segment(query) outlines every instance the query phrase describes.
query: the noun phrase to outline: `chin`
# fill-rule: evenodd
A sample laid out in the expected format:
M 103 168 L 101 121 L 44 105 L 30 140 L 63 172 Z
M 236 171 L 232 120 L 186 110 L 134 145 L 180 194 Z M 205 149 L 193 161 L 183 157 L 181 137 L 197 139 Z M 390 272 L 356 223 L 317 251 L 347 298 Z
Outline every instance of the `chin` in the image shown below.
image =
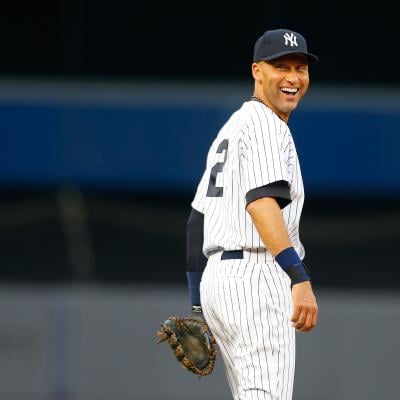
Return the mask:
M 297 107 L 298 103 L 297 102 L 295 103 L 281 107 L 281 111 L 288 114 L 292 112 Z

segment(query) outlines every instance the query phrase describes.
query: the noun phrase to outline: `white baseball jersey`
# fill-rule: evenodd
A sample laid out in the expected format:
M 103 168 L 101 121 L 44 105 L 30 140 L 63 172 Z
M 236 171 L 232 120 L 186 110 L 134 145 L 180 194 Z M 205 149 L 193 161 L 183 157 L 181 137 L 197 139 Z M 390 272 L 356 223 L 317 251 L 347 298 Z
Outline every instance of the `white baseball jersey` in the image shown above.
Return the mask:
M 295 332 L 290 321 L 292 306 L 290 279 L 266 249 L 246 209 L 248 192 L 282 180 L 289 184 L 291 202 L 282 211 L 290 239 L 300 257 L 304 258 L 304 249 L 299 238 L 299 224 L 304 198 L 303 182 L 294 142 L 288 126 L 270 109 L 259 101 L 247 101 L 230 118 L 220 130 L 208 153 L 206 168 L 197 189 L 192 207 L 204 214 L 204 240 L 203 251 L 208 260 L 200 282 L 200 294 L 203 313 L 218 343 L 225 366 L 229 384 L 235 400 L 292 400 L 295 363 Z M 226 259 L 221 257 L 222 250 L 243 250 L 243 259 Z
M 304 258 L 304 249 L 299 238 L 299 223 L 304 200 L 304 188 L 297 153 L 289 127 L 279 117 L 263 104 L 257 101 L 249 101 L 244 103 L 240 109 L 234 113 L 221 129 L 209 150 L 205 170 L 192 203 L 192 207 L 204 214 L 204 240 L 203 251 L 206 256 L 217 250 L 258 249 L 266 249 L 246 210 L 246 193 L 253 189 L 282 180 L 289 183 L 290 189 L 291 203 L 283 209 L 283 215 L 291 241 L 300 258 Z M 265 261 L 272 260 L 272 256 L 267 252 Z

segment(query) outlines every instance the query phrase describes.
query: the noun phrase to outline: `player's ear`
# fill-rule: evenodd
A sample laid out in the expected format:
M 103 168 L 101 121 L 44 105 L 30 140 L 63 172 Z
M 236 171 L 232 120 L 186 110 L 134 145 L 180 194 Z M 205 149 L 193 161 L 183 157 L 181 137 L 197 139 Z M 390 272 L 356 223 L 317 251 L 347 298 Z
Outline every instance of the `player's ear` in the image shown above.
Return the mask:
M 262 81 L 262 77 L 260 64 L 258 63 L 253 63 L 252 66 L 252 75 L 254 79 L 257 83 L 261 83 Z

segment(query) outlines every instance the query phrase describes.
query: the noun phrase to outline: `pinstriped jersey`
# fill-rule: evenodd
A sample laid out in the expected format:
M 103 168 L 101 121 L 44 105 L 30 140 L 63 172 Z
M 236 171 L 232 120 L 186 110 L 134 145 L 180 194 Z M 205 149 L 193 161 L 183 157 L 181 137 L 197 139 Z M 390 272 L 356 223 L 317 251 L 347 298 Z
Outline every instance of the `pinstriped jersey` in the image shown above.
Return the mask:
M 204 233 L 203 252 L 208 257 L 213 251 L 224 250 L 257 249 L 266 251 L 265 247 L 246 209 L 246 194 L 250 191 L 278 181 L 286 181 L 289 185 L 291 203 L 282 209 L 283 216 L 291 242 L 300 257 L 304 257 L 304 248 L 299 237 L 299 225 L 304 199 L 304 190 L 300 166 L 294 142 L 288 125 L 283 121 L 269 108 L 259 101 L 247 101 L 236 111 L 231 116 L 222 127 L 210 147 L 207 157 L 206 166 L 192 202 L 192 207 L 204 215 Z M 269 259 L 274 258 L 267 252 Z

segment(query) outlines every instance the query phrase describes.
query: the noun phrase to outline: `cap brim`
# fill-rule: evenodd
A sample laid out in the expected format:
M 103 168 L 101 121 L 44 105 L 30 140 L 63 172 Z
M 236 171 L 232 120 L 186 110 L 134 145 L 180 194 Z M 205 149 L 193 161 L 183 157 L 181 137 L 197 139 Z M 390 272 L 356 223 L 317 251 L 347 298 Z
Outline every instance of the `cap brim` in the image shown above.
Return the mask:
M 271 61 L 286 55 L 291 54 L 302 54 L 306 56 L 310 64 L 316 63 L 320 60 L 319 59 L 317 56 L 310 53 L 301 52 L 291 51 L 285 51 L 287 52 L 282 52 L 271 55 L 272 56 L 265 57 L 259 60 L 260 61 Z

